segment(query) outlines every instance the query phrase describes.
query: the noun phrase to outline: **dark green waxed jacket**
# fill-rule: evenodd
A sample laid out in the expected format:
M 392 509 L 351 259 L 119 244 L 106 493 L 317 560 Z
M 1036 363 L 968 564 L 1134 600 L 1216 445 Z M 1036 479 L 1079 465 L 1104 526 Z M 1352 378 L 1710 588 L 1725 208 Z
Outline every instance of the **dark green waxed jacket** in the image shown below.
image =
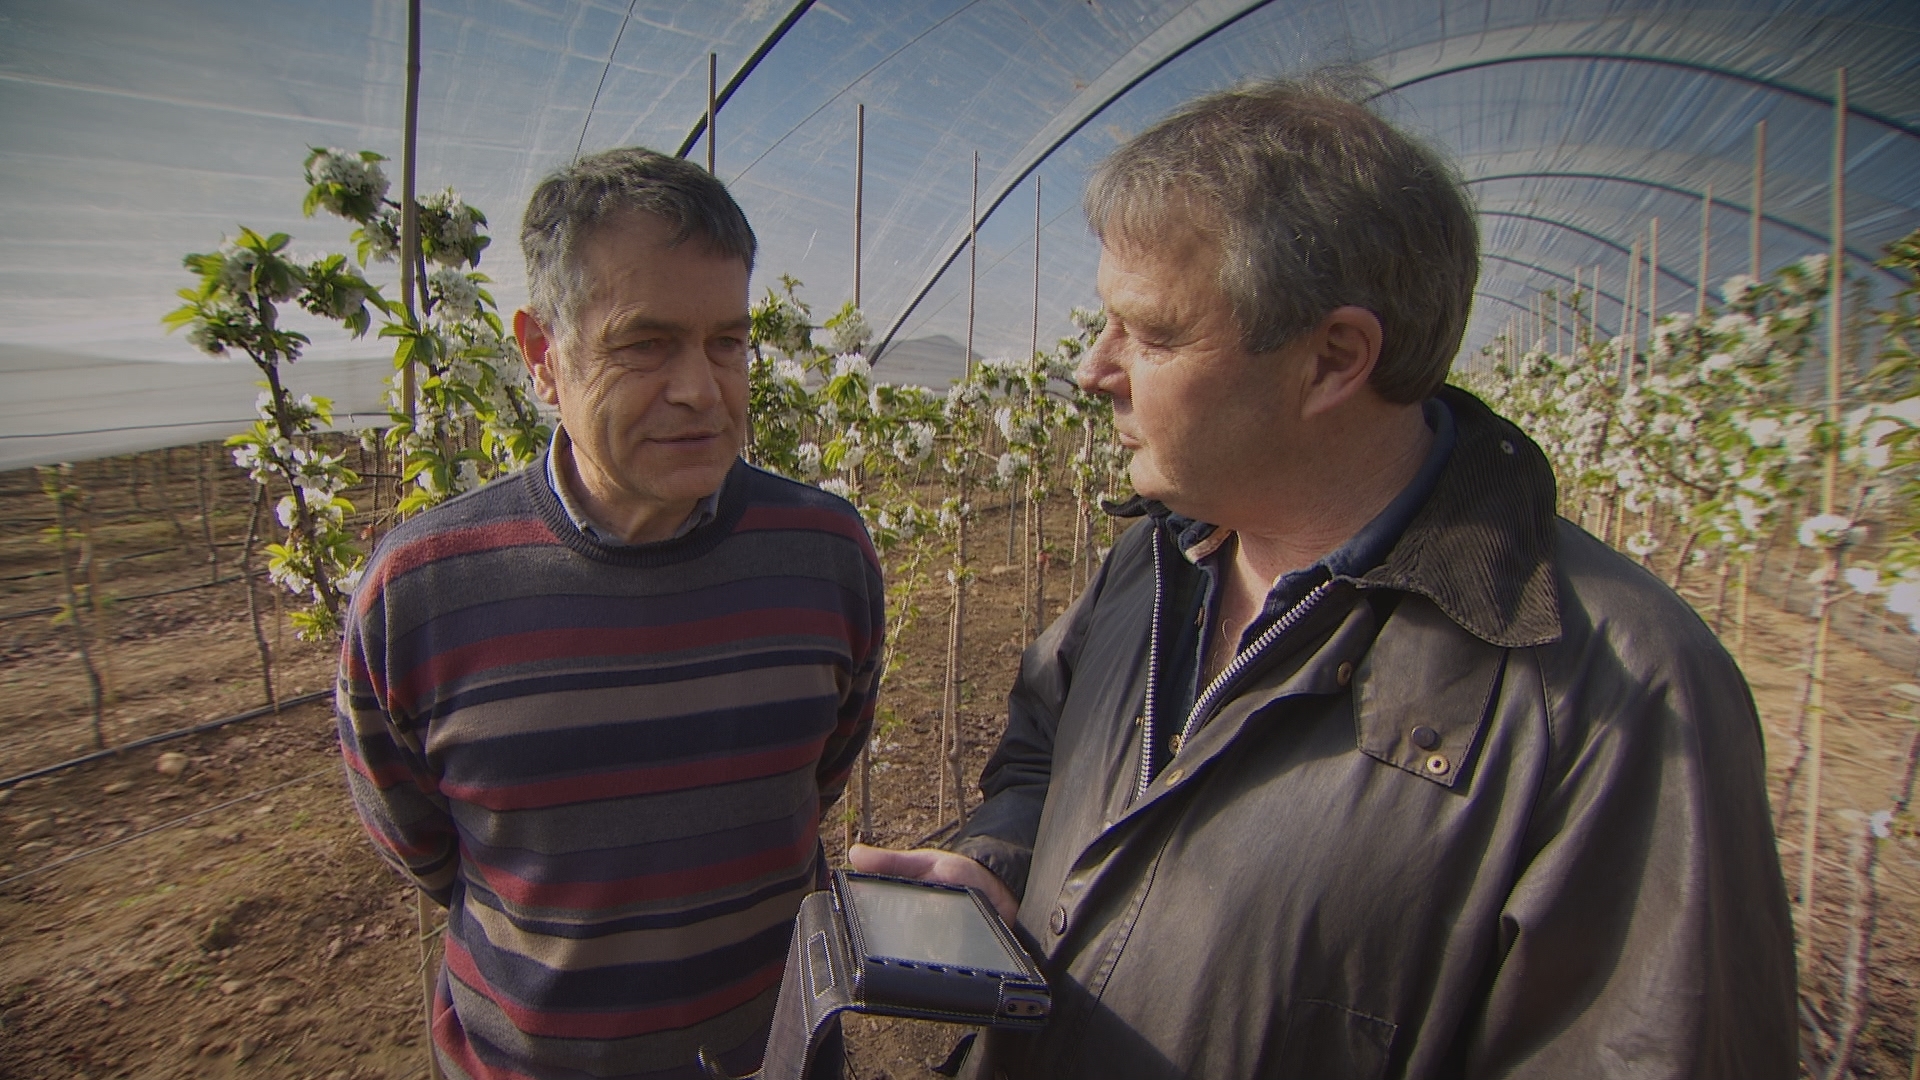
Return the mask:
M 1469 394 L 1444 389 L 1459 439 L 1436 489 L 1381 566 L 1357 579 L 1338 579 L 1231 684 L 1179 754 L 1138 790 L 1143 736 L 1166 740 L 1183 718 L 1144 718 L 1157 600 L 1193 573 L 1162 517 L 1151 518 L 1120 538 L 1096 582 L 1025 654 L 1004 737 L 983 774 L 984 803 L 951 847 L 986 864 L 1023 898 L 1017 926 L 1048 972 L 1057 1004 L 1049 1028 L 1035 1036 L 989 1035 L 969 1057 L 970 1075 L 1017 1077 L 1498 1077 L 1789 1078 L 1797 1074 L 1793 937 L 1765 794 L 1762 737 L 1751 697 L 1735 665 L 1691 609 L 1656 578 L 1556 514 L 1553 475 L 1538 447 Z

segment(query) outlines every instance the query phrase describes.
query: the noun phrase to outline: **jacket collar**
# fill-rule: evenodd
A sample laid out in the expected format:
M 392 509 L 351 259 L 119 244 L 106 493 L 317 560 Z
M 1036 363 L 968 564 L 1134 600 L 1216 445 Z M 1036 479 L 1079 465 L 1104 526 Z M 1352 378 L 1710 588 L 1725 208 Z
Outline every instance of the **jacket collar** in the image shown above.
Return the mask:
M 1536 646 L 1559 640 L 1561 630 L 1553 565 L 1557 491 L 1551 466 L 1537 445 L 1469 392 L 1448 384 L 1436 394 L 1451 409 L 1457 432 L 1455 446 L 1431 496 L 1414 516 L 1383 563 L 1359 578 L 1361 587 L 1395 589 L 1425 596 L 1462 629 L 1493 645 L 1510 648 Z M 1136 495 L 1120 503 L 1102 503 L 1108 513 L 1123 517 L 1152 516 L 1177 536 L 1191 524 L 1156 501 Z
M 1433 493 L 1382 564 L 1360 578 L 1363 587 L 1386 587 L 1423 595 L 1466 631 L 1493 645 L 1514 649 L 1558 641 L 1561 631 L 1554 566 L 1557 495 L 1553 471 L 1543 452 L 1514 425 L 1494 413 L 1472 393 L 1447 385 L 1437 395 L 1452 409 L 1459 433 L 1454 452 Z

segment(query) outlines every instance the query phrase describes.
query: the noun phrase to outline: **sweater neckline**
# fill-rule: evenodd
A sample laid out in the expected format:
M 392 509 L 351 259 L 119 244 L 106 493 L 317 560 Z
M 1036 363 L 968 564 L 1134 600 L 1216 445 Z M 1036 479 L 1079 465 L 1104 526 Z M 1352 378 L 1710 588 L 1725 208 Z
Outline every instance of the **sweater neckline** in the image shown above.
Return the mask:
M 613 547 L 594 541 L 575 526 L 552 488 L 545 481 L 550 449 L 521 473 L 523 490 L 553 534 L 566 547 L 587 558 L 615 566 L 653 567 L 677 564 L 706 555 L 733 533 L 749 501 L 745 490 L 748 480 L 745 460 L 736 457 L 722 486 L 720 501 L 714 519 L 677 538 L 638 545 Z

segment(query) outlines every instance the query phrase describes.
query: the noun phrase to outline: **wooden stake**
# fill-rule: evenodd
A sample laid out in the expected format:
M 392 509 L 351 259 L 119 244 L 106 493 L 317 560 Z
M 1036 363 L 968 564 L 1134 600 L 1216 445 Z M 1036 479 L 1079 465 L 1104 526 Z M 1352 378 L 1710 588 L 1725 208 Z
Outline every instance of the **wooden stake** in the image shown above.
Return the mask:
M 853 303 L 858 310 L 862 303 L 862 270 L 864 183 L 865 110 L 864 102 L 856 106 L 856 144 L 853 231 Z
M 969 267 L 968 306 L 966 328 L 966 377 L 971 380 L 974 364 L 974 337 L 977 291 L 977 241 L 978 207 L 979 155 L 976 150 L 973 155 L 968 239 Z
M 1827 417 L 1830 425 L 1837 433 L 1841 417 L 1840 409 L 1843 332 L 1845 197 L 1844 175 L 1845 169 L 1847 100 L 1848 93 L 1846 68 L 1836 72 L 1836 92 L 1833 126 L 1829 273 L 1829 305 L 1827 395 Z M 1822 493 L 1823 513 L 1831 515 L 1835 511 L 1839 466 L 1839 448 L 1836 441 L 1827 451 Z
M 434 1080 L 440 1080 L 443 1076 L 435 1049 L 432 1027 L 434 986 L 436 981 L 436 972 L 430 963 L 431 957 L 432 918 L 429 898 L 424 889 L 415 887 L 416 925 L 420 955 L 420 979 L 426 1011 L 426 1051 L 429 1067 L 429 1076 Z
M 1808 733 L 1809 776 L 1805 831 L 1802 846 L 1801 887 L 1802 937 L 1810 936 L 1814 910 L 1816 860 L 1823 773 L 1824 687 L 1832 609 L 1839 574 L 1840 552 L 1837 547 L 1828 551 L 1819 596 L 1816 629 L 1808 691 Z M 1830 321 L 1828 339 L 1827 418 L 1836 430 L 1840 419 L 1840 368 L 1842 347 L 1845 135 L 1847 100 L 1846 69 L 1836 72 L 1831 185 Z M 1839 456 L 1837 444 L 1827 450 L 1822 489 L 1822 514 L 1834 514 L 1838 484 Z
M 421 5 L 420 0 L 408 0 L 408 56 L 406 70 L 402 164 L 401 290 L 404 311 L 410 325 L 416 322 L 416 286 L 424 288 L 424 281 L 416 281 L 415 274 L 419 248 L 419 224 L 416 197 L 417 148 Z M 411 353 L 402 372 L 402 404 L 410 424 L 416 417 L 416 366 Z
M 1735 649 L 1736 662 L 1744 669 L 1745 663 L 1748 623 L 1748 607 L 1750 559 L 1743 559 L 1740 566 L 1736 605 L 1737 633 Z
M 1659 233 L 1659 218 L 1651 219 L 1649 233 L 1647 284 L 1647 329 L 1649 348 L 1649 373 L 1651 373 L 1652 338 L 1658 323 Z
M 1766 151 L 1767 125 L 1765 119 L 1757 122 L 1754 129 L 1749 236 L 1750 275 L 1757 281 L 1761 273 L 1761 227 L 1763 215 L 1764 187 L 1764 170 Z
M 1033 309 L 1031 345 L 1031 356 L 1038 358 L 1038 326 L 1040 319 L 1041 281 L 1041 234 L 1042 226 L 1041 177 L 1036 173 L 1034 177 L 1035 187 Z
M 1710 263 L 1710 221 L 1713 203 L 1713 187 L 1709 182 L 1705 188 L 1702 203 L 1699 248 L 1699 263 L 1697 275 L 1695 323 L 1704 322 Z
M 1638 317 L 1639 313 L 1638 296 L 1638 285 L 1641 263 L 1641 242 L 1637 237 L 1631 244 L 1626 288 L 1622 306 L 1622 332 L 1625 343 L 1621 359 L 1621 383 L 1628 388 L 1632 387 L 1637 349 Z

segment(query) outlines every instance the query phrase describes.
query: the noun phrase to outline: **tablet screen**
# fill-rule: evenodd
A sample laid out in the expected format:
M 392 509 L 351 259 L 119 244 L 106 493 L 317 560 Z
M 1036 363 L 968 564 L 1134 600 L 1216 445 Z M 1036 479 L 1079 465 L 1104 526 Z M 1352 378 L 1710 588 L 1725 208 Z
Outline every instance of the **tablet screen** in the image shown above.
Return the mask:
M 899 882 L 851 877 L 846 879 L 869 955 L 897 960 L 1012 974 L 1022 974 L 1024 966 L 1011 956 L 973 898 L 965 892 Z

